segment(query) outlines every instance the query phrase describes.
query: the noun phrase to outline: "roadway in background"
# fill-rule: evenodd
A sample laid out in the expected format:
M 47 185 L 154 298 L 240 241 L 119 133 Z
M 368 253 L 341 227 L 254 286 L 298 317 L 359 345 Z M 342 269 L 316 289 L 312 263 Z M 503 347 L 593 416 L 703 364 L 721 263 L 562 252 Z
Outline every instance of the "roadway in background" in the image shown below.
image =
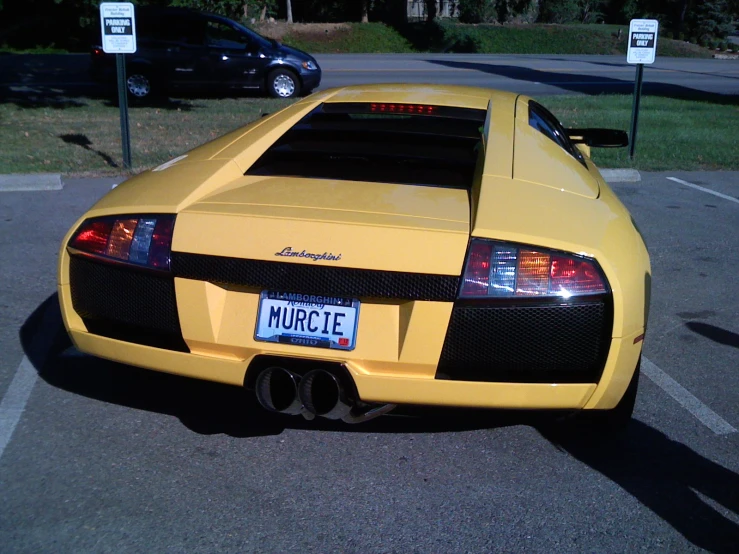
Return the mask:
M 564 94 L 631 93 L 636 69 L 625 63 L 625 56 L 499 55 L 470 54 L 320 54 L 316 56 L 323 70 L 322 88 L 368 83 L 402 82 L 470 85 L 513 91 L 531 95 Z M 92 82 L 88 75 L 89 56 L 85 54 L 62 55 L 0 55 L 0 101 L 40 94 L 70 96 L 107 94 L 100 86 Z M 678 97 L 698 97 L 709 99 L 717 95 L 739 95 L 739 60 L 657 58 L 656 63 L 644 69 L 644 93 Z

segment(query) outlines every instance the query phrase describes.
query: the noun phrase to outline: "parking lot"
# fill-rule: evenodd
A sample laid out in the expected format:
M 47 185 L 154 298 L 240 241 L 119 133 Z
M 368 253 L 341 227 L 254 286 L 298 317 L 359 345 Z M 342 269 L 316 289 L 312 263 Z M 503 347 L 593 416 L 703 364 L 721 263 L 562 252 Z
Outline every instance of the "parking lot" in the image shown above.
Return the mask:
M 490 551 L 597 552 L 736 552 L 739 542 L 739 310 L 737 279 L 739 268 L 739 174 L 724 172 L 642 174 L 642 181 L 612 185 L 632 213 L 650 249 L 653 273 L 651 308 L 634 423 L 624 438 L 600 441 L 547 414 L 408 409 L 359 426 L 268 416 L 240 389 L 144 371 L 84 356 L 71 349 L 58 354 L 60 320 L 55 298 L 57 252 L 65 231 L 117 179 L 66 179 L 62 191 L 0 193 L 0 353 L 0 533 L 4 552 L 239 551 L 282 552 L 486 552 Z

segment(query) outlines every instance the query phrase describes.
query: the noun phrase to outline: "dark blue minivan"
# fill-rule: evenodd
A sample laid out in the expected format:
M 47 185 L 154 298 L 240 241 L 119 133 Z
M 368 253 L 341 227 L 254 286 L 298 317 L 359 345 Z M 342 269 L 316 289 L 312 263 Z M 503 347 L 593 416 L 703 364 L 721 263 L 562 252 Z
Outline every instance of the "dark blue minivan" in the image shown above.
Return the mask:
M 309 93 L 320 84 L 321 70 L 313 57 L 306 53 L 264 37 L 242 25 L 223 16 L 177 8 L 136 7 L 137 53 L 126 55 L 126 82 L 129 98 L 136 100 L 169 95 L 177 89 L 205 90 L 211 93 L 215 90 L 254 89 L 279 98 L 288 98 Z M 101 46 L 93 46 L 91 70 L 94 77 L 101 82 L 116 82 L 115 55 L 104 53 Z

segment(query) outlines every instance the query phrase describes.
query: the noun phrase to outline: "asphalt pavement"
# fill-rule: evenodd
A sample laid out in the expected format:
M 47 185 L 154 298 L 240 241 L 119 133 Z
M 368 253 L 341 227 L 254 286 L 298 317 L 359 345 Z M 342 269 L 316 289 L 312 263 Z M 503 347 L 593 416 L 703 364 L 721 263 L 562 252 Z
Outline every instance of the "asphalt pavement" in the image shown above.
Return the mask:
M 626 63 L 624 56 L 438 54 L 320 54 L 315 56 L 323 70 L 321 88 L 367 83 L 383 83 L 392 82 L 452 84 L 478 86 L 513 91 L 529 95 L 627 93 L 634 89 L 635 67 Z M 85 54 L 50 55 L 0 55 L 0 101 L 12 101 L 24 104 L 42 98 L 48 101 L 73 96 L 110 96 L 111 91 L 96 84 L 89 79 L 89 56 Z M 644 69 L 644 93 L 681 98 L 719 99 L 728 95 L 739 95 L 739 60 L 662 58 Z
M 639 182 L 613 184 L 646 238 L 653 266 L 652 306 L 634 422 L 624 439 L 602 442 L 538 414 L 445 410 L 407 411 L 358 426 L 267 416 L 241 389 L 149 372 L 80 355 L 70 349 L 57 356 L 60 323 L 55 294 L 57 251 L 68 226 L 119 179 L 63 179 L 63 189 L 32 192 L 0 192 L 0 467 L 0 535 L 3 552 L 518 552 L 736 552 L 739 539 L 739 303 L 736 298 L 739 267 L 739 173 L 735 172 L 643 173 Z

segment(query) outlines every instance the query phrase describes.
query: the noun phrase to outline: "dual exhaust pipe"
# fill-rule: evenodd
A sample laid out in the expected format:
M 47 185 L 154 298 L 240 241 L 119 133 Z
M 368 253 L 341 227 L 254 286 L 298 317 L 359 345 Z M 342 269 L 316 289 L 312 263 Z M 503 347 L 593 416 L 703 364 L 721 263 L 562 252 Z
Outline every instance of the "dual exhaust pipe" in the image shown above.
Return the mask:
M 285 368 L 279 367 L 271 367 L 262 371 L 257 377 L 255 384 L 257 399 L 262 407 L 270 411 L 290 415 L 302 415 L 307 419 L 311 420 L 318 416 L 333 420 L 341 420 L 348 423 L 361 423 L 389 412 L 397 406 L 393 404 L 373 406 L 362 403 L 334 373 L 321 369 L 312 370 L 302 376 Z

